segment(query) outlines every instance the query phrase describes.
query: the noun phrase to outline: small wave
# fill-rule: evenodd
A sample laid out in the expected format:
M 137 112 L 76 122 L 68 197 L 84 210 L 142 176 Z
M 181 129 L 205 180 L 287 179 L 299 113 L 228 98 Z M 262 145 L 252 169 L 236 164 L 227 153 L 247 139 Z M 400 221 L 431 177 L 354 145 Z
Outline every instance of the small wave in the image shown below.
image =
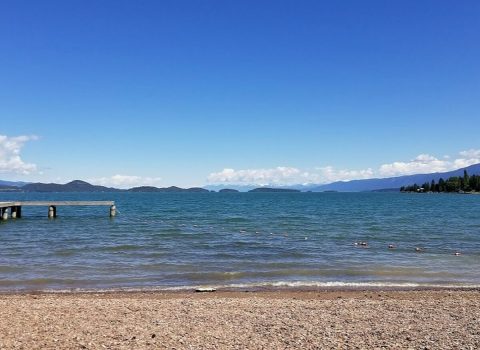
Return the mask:
M 228 217 L 230 218 L 225 218 L 223 221 L 226 223 L 236 223 L 249 222 L 250 220 L 246 218 L 242 217 Z
M 24 269 L 22 267 L 12 266 L 0 265 L 0 273 L 9 273 L 23 271 Z
M 144 247 L 143 246 L 128 244 L 124 244 L 122 245 L 108 246 L 100 247 L 99 250 L 108 252 L 111 251 L 115 251 L 113 252 L 119 251 L 136 250 L 140 249 L 144 249 Z
M 396 282 L 356 282 L 334 281 L 319 282 L 313 281 L 308 282 L 302 281 L 279 281 L 275 282 L 242 283 L 219 285 L 212 286 L 218 289 L 257 289 L 262 288 L 269 289 L 286 288 L 301 289 L 310 288 L 343 289 L 375 289 L 379 288 L 402 289 L 430 289 L 476 289 L 480 288 L 480 284 L 458 283 L 432 283 Z
M 313 281 L 309 282 L 301 281 L 279 281 L 275 282 L 267 282 L 236 284 L 212 284 L 169 286 L 122 287 L 102 288 L 88 288 L 74 287 L 66 289 L 39 289 L 35 288 L 31 290 L 42 292 L 55 294 L 72 293 L 101 293 L 124 292 L 188 292 L 193 291 L 199 288 L 214 288 L 220 291 L 238 291 L 249 290 L 253 291 L 298 290 L 318 289 L 327 290 L 376 290 L 380 289 L 401 290 L 425 290 L 432 289 L 455 290 L 473 290 L 480 289 L 480 284 L 458 283 L 451 284 L 429 283 L 395 282 L 355 282 L 335 281 L 317 282 Z M 9 292 L 14 292 L 20 290 L 30 290 L 27 288 L 13 288 L 0 293 Z

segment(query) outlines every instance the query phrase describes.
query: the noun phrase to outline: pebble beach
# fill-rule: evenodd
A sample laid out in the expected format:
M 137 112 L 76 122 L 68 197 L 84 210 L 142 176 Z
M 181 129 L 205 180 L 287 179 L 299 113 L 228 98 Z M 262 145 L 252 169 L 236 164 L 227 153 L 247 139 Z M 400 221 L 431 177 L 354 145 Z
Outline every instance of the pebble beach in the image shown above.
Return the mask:
M 307 291 L 277 290 L 273 291 L 219 291 L 211 293 L 179 292 L 114 292 L 92 293 L 15 293 L 0 295 L 0 349 L 320 349 L 480 349 L 480 292 L 476 290 L 426 290 L 408 291 L 352 290 Z

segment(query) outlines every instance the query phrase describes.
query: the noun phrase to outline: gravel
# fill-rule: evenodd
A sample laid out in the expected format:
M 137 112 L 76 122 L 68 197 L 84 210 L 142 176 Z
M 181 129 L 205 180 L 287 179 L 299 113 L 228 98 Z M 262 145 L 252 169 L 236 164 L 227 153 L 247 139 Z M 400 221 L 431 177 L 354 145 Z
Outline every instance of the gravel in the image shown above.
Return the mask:
M 168 293 L 157 292 L 143 293 L 98 293 L 16 294 L 0 295 L 0 349 L 233 349 L 480 349 L 480 291 L 269 291 L 262 292 Z

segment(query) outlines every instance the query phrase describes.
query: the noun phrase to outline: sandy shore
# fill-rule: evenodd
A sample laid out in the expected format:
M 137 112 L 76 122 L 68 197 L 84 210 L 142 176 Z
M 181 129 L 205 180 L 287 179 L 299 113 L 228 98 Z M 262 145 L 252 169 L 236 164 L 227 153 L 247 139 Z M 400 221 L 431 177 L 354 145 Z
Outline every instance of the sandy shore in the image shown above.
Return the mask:
M 148 349 L 152 348 L 185 349 L 369 349 L 378 348 L 401 349 L 480 349 L 480 291 L 327 291 L 271 291 L 266 292 L 218 292 L 206 294 L 186 293 L 160 293 L 18 294 L 0 295 L 0 349 Z

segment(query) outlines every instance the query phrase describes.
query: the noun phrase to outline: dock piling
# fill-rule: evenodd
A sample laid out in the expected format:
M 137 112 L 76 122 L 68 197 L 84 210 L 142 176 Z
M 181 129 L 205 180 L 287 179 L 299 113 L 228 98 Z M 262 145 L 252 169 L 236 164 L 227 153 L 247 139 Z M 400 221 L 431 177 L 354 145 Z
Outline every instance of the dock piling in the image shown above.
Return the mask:
M 56 218 L 56 207 L 52 205 L 50 205 L 48 211 L 48 218 Z
M 110 208 L 110 217 L 115 217 L 116 215 L 116 206 L 114 205 L 113 204 Z
M 19 206 L 14 206 L 10 207 L 10 215 L 12 219 L 15 219 L 20 216 L 18 214 L 19 208 Z
M 116 216 L 116 207 L 114 201 L 14 201 L 6 202 L 0 201 L 0 220 L 6 220 L 10 217 L 13 219 L 22 217 L 22 206 L 46 206 L 48 209 L 48 218 L 52 218 L 52 219 L 57 217 L 57 206 L 110 206 L 110 217 Z
M 8 220 L 9 215 L 8 214 L 8 209 L 6 206 L 5 208 L 1 208 L 1 216 L 2 220 Z

